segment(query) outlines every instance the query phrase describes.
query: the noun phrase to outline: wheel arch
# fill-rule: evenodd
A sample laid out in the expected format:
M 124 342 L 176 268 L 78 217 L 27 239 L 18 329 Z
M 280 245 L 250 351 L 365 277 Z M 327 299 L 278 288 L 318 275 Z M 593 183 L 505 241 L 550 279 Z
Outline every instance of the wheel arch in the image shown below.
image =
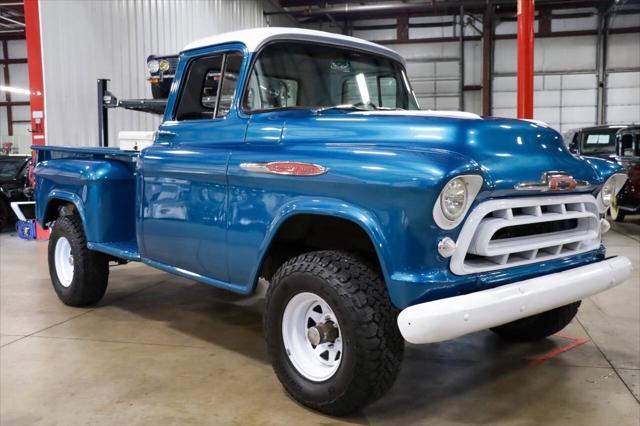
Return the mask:
M 251 284 L 250 293 L 254 290 L 260 277 L 269 278 L 281 263 L 304 252 L 322 249 L 346 250 L 353 247 L 360 255 L 365 255 L 374 268 L 378 268 L 384 280 L 388 282 L 388 268 L 383 259 L 388 259 L 386 239 L 381 227 L 373 214 L 359 207 L 334 199 L 307 199 L 293 201 L 282 207 L 279 213 L 273 220 L 259 250 L 260 256 Z M 329 239 L 333 236 L 341 236 L 335 244 L 322 244 L 315 232 L 323 226 L 335 226 L 334 231 L 325 233 L 324 239 Z M 356 237 L 347 246 L 344 242 L 346 236 Z M 281 246 L 291 250 L 278 250 Z
M 38 211 L 39 222 L 43 229 L 47 229 L 47 224 L 54 221 L 59 217 L 68 213 L 60 211 L 66 207 L 73 207 L 73 211 L 77 212 L 80 216 L 83 226 L 86 226 L 85 217 L 86 216 L 83 202 L 79 196 L 73 193 L 65 191 L 54 190 L 48 195 L 46 204 L 42 210 Z

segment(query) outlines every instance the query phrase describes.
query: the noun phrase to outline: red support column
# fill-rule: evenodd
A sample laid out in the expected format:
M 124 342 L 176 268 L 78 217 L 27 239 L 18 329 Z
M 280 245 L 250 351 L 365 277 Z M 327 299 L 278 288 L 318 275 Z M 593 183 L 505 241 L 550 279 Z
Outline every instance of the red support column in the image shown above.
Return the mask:
M 45 115 L 44 85 L 39 12 L 39 0 L 24 0 L 25 27 L 29 80 L 31 119 L 32 145 L 46 145 L 45 132 Z M 49 237 L 49 231 L 44 231 L 38 226 L 36 234 L 38 239 Z
M 535 13 L 534 0 L 518 0 L 517 5 L 517 68 L 517 114 L 518 118 L 533 118 L 534 72 L 534 29 Z
M 35 145 L 45 145 L 44 97 L 44 90 L 40 28 L 39 15 L 39 5 L 38 0 L 24 0 L 25 26 L 29 79 L 31 118 L 32 142 Z

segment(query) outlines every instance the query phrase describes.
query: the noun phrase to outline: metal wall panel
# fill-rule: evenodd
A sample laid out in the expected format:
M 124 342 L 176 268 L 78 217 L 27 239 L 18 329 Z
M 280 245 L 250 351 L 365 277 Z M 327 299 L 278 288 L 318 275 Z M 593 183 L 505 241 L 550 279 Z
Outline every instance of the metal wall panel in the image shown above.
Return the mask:
M 47 141 L 52 145 L 82 145 L 95 146 L 98 142 L 96 80 L 100 78 L 111 78 L 110 89 L 119 98 L 136 98 L 151 97 L 146 71 L 146 57 L 150 54 L 166 54 L 177 53 L 190 41 L 214 34 L 241 29 L 264 26 L 262 3 L 258 0 L 215 0 L 199 1 L 177 0 L 125 0 L 103 1 L 97 0 L 71 1 L 40 1 L 44 76 L 46 96 Z M 154 130 L 160 118 L 147 114 L 120 110 L 110 110 L 110 145 L 117 145 L 117 135 L 120 130 Z
M 7 107 L 2 106 L 0 109 L 0 143 L 10 142 L 13 143 L 13 149 L 17 149 L 18 153 L 30 153 L 31 135 L 28 130 L 31 126 L 26 123 L 13 123 L 13 136 L 8 136 L 8 128 Z M 11 86 L 25 89 L 29 89 L 27 64 L 11 64 L 2 66 L 8 66 Z M 8 58 L 14 59 L 27 57 L 25 40 L 7 40 Z M 28 120 L 30 117 L 30 111 L 28 106 L 12 106 L 12 112 L 13 120 Z M 29 101 L 29 96 L 16 93 L 11 94 L 12 101 L 17 102 Z M 4 78 L 4 73 L 0 71 L 0 85 L 6 85 Z M 0 101 L 5 101 L 5 93 L 0 93 Z M 0 49 L 0 58 L 5 59 L 3 55 L 2 49 Z
M 640 72 L 618 72 L 616 73 L 610 73 L 608 77 L 607 92 L 607 115 L 606 120 L 610 123 L 627 123 L 632 122 L 640 124 Z
M 594 125 L 596 115 L 596 77 L 594 73 L 576 74 L 563 73 L 556 75 L 535 75 L 534 80 L 534 118 L 547 122 L 552 127 L 562 132 L 573 128 Z M 505 117 L 516 117 L 516 77 L 498 77 L 494 78 L 493 115 Z
M 459 80 L 460 76 L 459 63 L 459 46 L 457 42 L 448 42 L 444 43 L 427 43 L 393 44 L 387 45 L 403 56 L 407 61 L 407 73 L 421 108 L 426 109 L 455 110 L 459 109 Z

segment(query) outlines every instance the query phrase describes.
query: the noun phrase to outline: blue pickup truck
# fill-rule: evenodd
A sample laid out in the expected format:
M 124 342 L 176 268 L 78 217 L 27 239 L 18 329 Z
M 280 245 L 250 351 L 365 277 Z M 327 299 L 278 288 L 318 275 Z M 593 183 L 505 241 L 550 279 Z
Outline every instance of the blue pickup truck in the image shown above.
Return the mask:
M 79 306 L 97 303 L 106 291 L 110 263 L 137 261 L 168 272 L 245 295 L 253 293 L 260 278 L 269 281 L 264 316 L 266 343 L 276 374 L 288 392 L 305 406 L 333 415 L 346 415 L 381 397 L 392 386 L 400 367 L 405 341 L 416 344 L 442 341 L 488 328 L 509 341 L 542 339 L 564 328 L 576 314 L 582 299 L 622 283 L 633 269 L 627 257 L 607 257 L 600 236 L 609 229 L 603 214 L 627 178 L 615 163 L 571 155 L 558 133 L 541 122 L 480 117 L 472 113 L 419 110 L 400 55 L 387 48 L 353 37 L 289 28 L 265 28 L 218 35 L 189 44 L 181 53 L 166 109 L 152 145 L 138 152 L 111 148 L 34 147 L 37 151 L 36 183 L 37 221 L 52 231 L 48 251 L 51 280 L 58 296 L 66 305 Z

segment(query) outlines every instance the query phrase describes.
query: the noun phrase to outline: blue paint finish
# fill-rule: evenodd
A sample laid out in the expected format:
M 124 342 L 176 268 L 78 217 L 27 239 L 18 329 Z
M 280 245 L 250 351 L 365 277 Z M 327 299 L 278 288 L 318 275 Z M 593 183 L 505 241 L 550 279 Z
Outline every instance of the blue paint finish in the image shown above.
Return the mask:
M 138 260 L 165 271 L 243 294 L 252 293 L 270 244 L 286 221 L 299 214 L 341 217 L 359 225 L 370 238 L 378 256 L 393 304 L 401 308 L 417 303 L 462 294 L 568 269 L 603 259 L 604 249 L 546 262 L 475 275 L 457 276 L 449 272 L 448 261 L 437 254 L 437 241 L 446 236 L 456 239 L 461 227 L 446 231 L 436 226 L 432 216 L 433 205 L 446 182 L 459 174 L 479 174 L 485 181 L 472 207 L 491 198 L 541 195 L 513 189 L 518 182 L 539 180 L 546 170 L 564 171 L 593 185 L 588 191 L 596 192 L 610 175 L 623 169 L 610 162 L 578 158 L 567 151 L 558 132 L 532 122 L 507 119 L 464 119 L 447 117 L 391 116 L 364 114 L 351 111 L 298 109 L 246 114 L 240 110 L 240 98 L 253 56 L 237 43 L 183 52 L 156 143 L 138 155 L 111 149 L 37 147 L 38 157 L 36 198 L 38 218 L 41 225 L 48 203 L 56 199 L 74 202 L 80 213 L 92 248 L 127 260 Z M 224 119 L 174 121 L 177 99 L 190 60 L 226 51 L 241 51 L 245 54 L 232 107 Z M 300 177 L 252 173 L 241 167 L 242 163 L 262 163 L 272 161 L 300 161 L 328 167 L 328 174 Z
M 284 223 L 289 219 L 302 214 L 337 217 L 352 221 L 361 227 L 367 234 L 371 240 L 379 259 L 387 259 L 391 257 L 388 251 L 390 247 L 383 231 L 379 226 L 378 222 L 369 211 L 353 205 L 349 205 L 340 199 L 306 197 L 301 196 L 281 206 L 270 223 L 259 223 L 267 226 L 264 229 L 261 225 L 258 232 L 246 234 L 242 225 L 249 225 L 248 221 L 243 218 L 233 221 L 242 226 L 235 227 L 230 240 L 235 244 L 234 251 L 238 251 L 248 256 L 254 257 L 258 260 L 251 271 L 246 268 L 246 263 L 239 257 L 230 257 L 229 268 L 235 281 L 253 283 L 252 290 L 257 282 L 259 271 L 271 243 Z M 381 263 L 383 273 L 387 276 L 386 263 Z M 252 240 L 251 236 L 259 237 Z
M 114 257 L 130 261 L 141 261 L 141 257 L 138 250 L 137 244 L 133 241 L 120 241 L 116 242 L 104 243 L 88 242 L 87 247 L 91 250 L 99 251 L 110 255 Z
M 459 276 L 452 274 L 447 267 L 446 263 L 433 269 L 411 274 L 395 273 L 387 283 L 394 305 L 401 307 L 405 307 L 416 304 L 453 296 L 470 293 L 553 273 L 581 266 L 603 260 L 605 256 L 604 246 L 599 249 L 576 255 L 539 263 L 484 273 Z
M 36 183 L 36 216 L 41 225 L 45 226 L 44 217 L 50 203 L 55 200 L 62 200 L 71 202 L 76 206 L 83 221 L 88 242 L 135 241 L 135 219 L 134 212 L 135 190 L 135 177 L 131 163 L 112 159 L 90 158 L 75 158 L 71 157 L 40 162 L 35 169 Z
M 206 276 L 201 275 L 175 266 L 152 260 L 147 258 L 143 258 L 142 261 L 146 264 L 155 268 L 180 276 L 214 286 L 242 294 L 250 294 L 251 288 L 246 286 L 233 284 Z

